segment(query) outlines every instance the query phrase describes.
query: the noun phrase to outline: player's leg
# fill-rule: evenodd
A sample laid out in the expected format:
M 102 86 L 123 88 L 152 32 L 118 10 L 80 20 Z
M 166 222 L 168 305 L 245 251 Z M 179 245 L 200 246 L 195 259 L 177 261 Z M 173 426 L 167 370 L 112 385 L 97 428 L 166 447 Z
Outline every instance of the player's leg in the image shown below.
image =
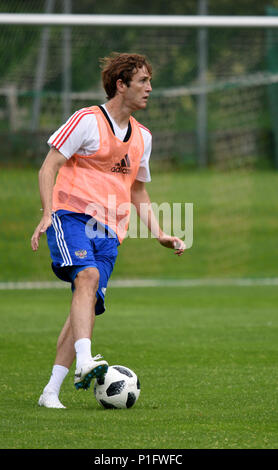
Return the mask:
M 96 293 L 98 289 L 99 277 L 99 272 L 97 268 L 93 267 L 88 267 L 78 272 L 74 281 L 74 288 L 71 306 L 70 317 L 70 321 L 73 338 L 74 343 L 83 338 L 91 339 L 93 327 L 95 319 L 95 311 Z
M 91 357 L 91 339 L 83 336 L 87 331 L 91 338 L 95 319 L 96 290 L 98 286 L 98 271 L 94 268 L 87 268 L 77 273 L 74 282 L 75 288 L 73 294 L 71 311 L 63 327 L 58 339 L 57 344 L 56 356 L 50 379 L 41 396 L 39 402 L 41 406 L 56 408 L 64 408 L 59 399 L 59 394 L 61 386 L 76 356 L 77 359 L 77 368 L 85 368 L 85 372 L 80 377 L 80 383 L 78 388 L 87 388 L 90 384 L 91 379 L 94 375 L 91 370 L 97 369 L 98 376 L 103 371 L 103 367 L 107 365 L 106 361 L 97 361 Z M 74 334 L 73 330 L 72 323 L 78 325 Z M 82 312 L 80 326 L 78 319 L 81 311 Z M 84 376 L 90 374 L 89 377 L 84 380 Z M 86 289 L 86 295 L 83 294 Z
M 69 369 L 73 363 L 76 355 L 74 346 L 74 342 L 71 325 L 70 319 L 70 315 L 69 315 L 62 329 L 57 342 L 56 356 L 54 364 L 61 365 Z
M 75 358 L 75 353 L 73 337 L 70 322 L 70 317 L 69 315 L 66 321 L 59 336 L 57 343 L 56 356 L 49 381 L 45 387 L 39 401 L 39 405 L 51 408 L 65 408 L 59 400 L 59 395 L 61 386 L 68 373 L 71 366 Z
M 85 389 L 89 388 L 92 378 L 103 376 L 106 372 L 109 364 L 98 355 L 92 358 L 91 351 L 91 340 L 95 318 L 95 306 L 97 293 L 99 282 L 99 272 L 97 268 L 92 267 L 88 267 L 78 272 L 74 281 L 74 289 L 71 307 L 70 317 L 70 321 L 76 355 L 76 368 L 74 382 L 76 389 Z
M 71 319 L 70 315 L 69 315 L 64 325 L 58 338 L 56 351 L 56 355 L 52 372 L 50 379 L 48 383 L 44 389 L 44 394 L 50 394 L 55 395 L 58 399 L 59 395 L 61 386 L 69 370 L 75 359 L 76 355 L 75 345 L 71 324 Z M 58 400 L 54 396 L 49 398 L 55 403 Z M 80 352 L 80 356 L 84 356 L 84 352 L 82 351 L 82 347 L 79 347 Z M 94 311 L 93 313 L 92 318 L 95 319 Z
M 53 269 L 56 275 L 63 280 L 71 282 L 73 286 L 73 295 L 70 315 L 61 332 L 57 344 L 57 353 L 50 381 L 56 390 L 55 403 L 39 403 L 45 406 L 56 407 L 64 407 L 58 400 L 58 394 L 62 383 L 76 355 L 77 363 L 88 363 L 77 367 L 75 381 L 76 388 L 88 388 L 93 376 L 99 376 L 106 372 L 108 365 L 106 361 L 101 361 L 101 356 L 92 357 L 90 340 L 94 324 L 95 314 L 100 314 L 105 311 L 104 300 L 107 283 L 113 269 L 117 254 L 118 239 L 110 240 L 103 240 L 103 237 L 95 242 L 91 242 L 85 234 L 84 225 L 85 221 L 80 220 L 80 214 L 76 220 L 73 216 L 64 216 L 59 220 L 56 214 L 56 221 L 47 233 L 49 246 L 53 263 Z M 57 229 L 57 225 L 62 226 L 63 231 Z M 73 245 L 76 240 L 78 246 Z M 69 266 L 65 263 L 70 260 Z M 97 259 L 94 258 L 97 253 Z
M 83 276 L 77 277 L 75 284 L 76 291 L 79 287 L 81 291 L 89 285 L 95 285 L 95 298 L 97 299 L 94 311 L 95 315 L 102 314 L 105 310 L 104 300 L 108 281 L 112 272 L 116 259 L 118 242 L 117 238 L 110 239 L 107 233 L 105 239 L 96 237 L 93 239 L 92 244 L 94 251 L 95 260 L 97 265 L 98 277 L 98 281 L 94 283 L 90 282 L 88 283 L 84 282 Z M 101 377 L 107 372 L 108 366 L 108 362 L 101 360 L 103 358 L 99 355 L 93 358 L 97 365 L 88 373 L 88 367 L 85 363 L 81 364 L 79 360 L 78 349 L 81 342 L 85 343 L 86 337 L 79 340 L 77 338 L 87 333 L 81 323 L 80 326 L 77 325 L 75 336 L 76 341 L 75 346 L 77 358 L 77 365 L 75 373 L 75 380 L 74 380 L 76 388 L 82 388 L 86 389 L 90 386 L 90 382 L 93 377 Z M 94 276 L 94 271 L 86 269 L 87 270 L 82 271 L 86 277 Z M 73 303 L 72 308 L 78 307 L 78 301 Z M 86 316 L 84 315 L 83 320 L 84 318 L 83 324 L 86 325 Z M 83 311 L 85 314 L 85 307 L 83 304 Z M 72 323 L 72 330 L 74 330 L 74 323 Z M 74 313 L 73 309 L 70 314 Z

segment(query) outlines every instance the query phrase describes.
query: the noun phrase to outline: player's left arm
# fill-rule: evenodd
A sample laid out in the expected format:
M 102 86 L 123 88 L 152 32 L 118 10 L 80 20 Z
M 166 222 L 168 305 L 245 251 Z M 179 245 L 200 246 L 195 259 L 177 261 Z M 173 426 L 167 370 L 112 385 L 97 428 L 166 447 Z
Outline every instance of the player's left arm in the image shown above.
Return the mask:
M 150 198 L 144 183 L 136 179 L 132 186 L 131 191 L 131 202 L 136 209 L 138 215 L 151 232 L 157 239 L 161 245 L 165 247 L 174 249 L 176 254 L 181 257 L 186 247 L 183 241 L 177 237 L 168 235 L 163 232 L 157 220 L 152 208 Z

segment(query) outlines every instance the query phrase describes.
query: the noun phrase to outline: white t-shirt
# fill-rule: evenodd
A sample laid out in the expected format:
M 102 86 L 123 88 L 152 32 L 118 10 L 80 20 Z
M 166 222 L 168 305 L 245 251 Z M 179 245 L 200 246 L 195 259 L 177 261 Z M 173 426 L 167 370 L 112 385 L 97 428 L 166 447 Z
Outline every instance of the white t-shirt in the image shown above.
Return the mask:
M 96 116 L 90 112 L 87 108 L 83 108 L 71 116 L 66 123 L 51 135 L 47 142 L 49 146 L 54 147 L 67 159 L 76 153 L 83 155 L 91 155 L 97 152 L 100 144 L 100 140 Z M 149 166 L 149 162 L 152 146 L 152 134 L 145 128 L 140 126 L 141 131 L 144 143 L 144 150 L 137 174 L 136 179 L 142 182 L 150 182 L 151 178 Z M 115 136 L 119 139 L 123 141 L 127 132 L 127 128 L 121 129 L 108 112 L 106 106 L 102 105 L 109 117 L 113 125 Z

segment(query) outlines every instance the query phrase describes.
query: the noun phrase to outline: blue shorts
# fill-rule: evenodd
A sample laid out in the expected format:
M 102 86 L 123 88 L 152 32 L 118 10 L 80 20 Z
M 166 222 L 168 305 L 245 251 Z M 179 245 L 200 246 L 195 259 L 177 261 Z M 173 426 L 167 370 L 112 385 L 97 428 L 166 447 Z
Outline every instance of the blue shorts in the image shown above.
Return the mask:
M 52 268 L 57 277 L 63 281 L 70 282 L 74 291 L 74 281 L 78 273 L 84 269 L 90 267 L 94 267 L 98 269 L 99 273 L 99 285 L 97 293 L 97 300 L 95 310 L 96 314 L 102 314 L 105 310 L 104 299 L 108 281 L 112 273 L 118 252 L 119 241 L 114 233 L 111 237 L 111 232 L 108 228 L 102 227 L 102 230 L 98 232 L 98 228 L 95 224 L 93 229 L 94 233 L 88 229 L 88 221 L 92 221 L 92 217 L 88 215 L 84 214 L 65 211 L 58 211 L 52 214 L 52 224 L 47 230 L 47 239 L 52 261 Z

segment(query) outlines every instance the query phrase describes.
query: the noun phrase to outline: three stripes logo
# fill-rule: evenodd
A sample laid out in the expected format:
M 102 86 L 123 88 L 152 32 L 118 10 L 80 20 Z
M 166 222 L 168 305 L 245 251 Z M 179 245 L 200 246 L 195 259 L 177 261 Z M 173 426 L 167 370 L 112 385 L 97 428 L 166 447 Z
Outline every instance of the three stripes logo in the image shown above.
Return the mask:
M 123 159 L 122 159 L 120 163 L 118 163 L 113 167 L 111 169 L 112 172 L 117 173 L 128 174 L 131 172 L 131 168 L 130 161 L 127 153 Z

